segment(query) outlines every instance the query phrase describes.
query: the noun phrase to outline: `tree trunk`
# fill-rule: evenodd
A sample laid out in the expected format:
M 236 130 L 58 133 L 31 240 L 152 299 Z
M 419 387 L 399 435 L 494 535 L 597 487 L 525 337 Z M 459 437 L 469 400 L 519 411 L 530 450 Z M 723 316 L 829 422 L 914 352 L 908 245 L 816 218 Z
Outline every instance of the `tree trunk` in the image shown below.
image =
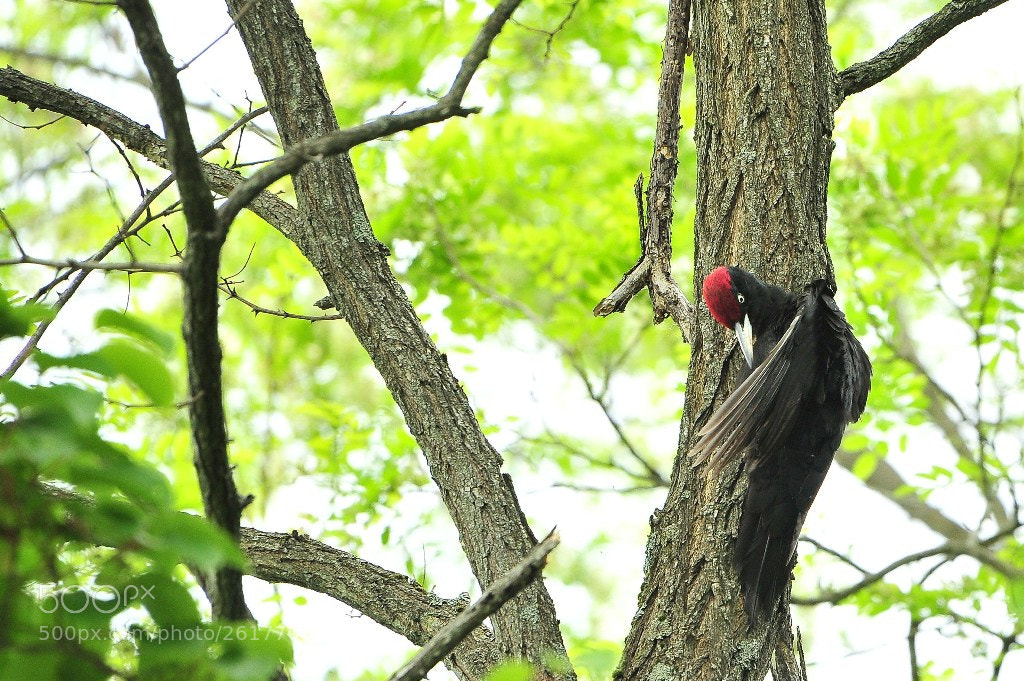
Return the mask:
M 375 238 L 363 204 L 351 159 L 345 154 L 309 163 L 293 176 L 299 216 L 294 234 L 288 235 L 321 275 L 332 298 L 391 391 L 423 453 L 460 536 L 462 547 L 482 588 L 515 566 L 537 542 L 521 511 L 509 478 L 501 474 L 501 457 L 484 436 L 466 396 L 444 358 L 430 338 L 389 265 L 387 248 Z M 339 129 L 314 52 L 291 0 L 264 0 L 253 5 L 246 0 L 226 0 L 233 17 L 246 8 L 238 27 L 286 149 L 301 141 Z M 541 580 L 537 580 L 490 618 L 500 658 L 525 659 L 548 671 L 551 678 L 575 679 L 564 649 L 552 600 Z
M 695 2 L 690 31 L 696 75 L 697 103 L 696 121 L 697 179 L 694 300 L 699 299 L 702 280 L 716 265 L 738 264 L 771 283 L 795 290 L 814 278 L 834 278 L 825 242 L 826 198 L 834 112 L 839 103 L 839 87 L 827 40 L 824 7 L 820 0 L 792 3 L 775 0 L 734 0 L 730 2 Z M 723 330 L 700 307 L 694 332 L 679 450 L 665 507 L 652 516 L 645 575 L 638 606 L 616 679 L 762 679 L 767 671 L 779 628 L 789 626 L 788 594 L 773 621 L 750 631 L 731 559 L 747 479 L 738 464 L 728 465 L 720 477 L 707 480 L 704 468 L 693 469 L 686 454 L 696 432 L 731 389 L 740 358 Z

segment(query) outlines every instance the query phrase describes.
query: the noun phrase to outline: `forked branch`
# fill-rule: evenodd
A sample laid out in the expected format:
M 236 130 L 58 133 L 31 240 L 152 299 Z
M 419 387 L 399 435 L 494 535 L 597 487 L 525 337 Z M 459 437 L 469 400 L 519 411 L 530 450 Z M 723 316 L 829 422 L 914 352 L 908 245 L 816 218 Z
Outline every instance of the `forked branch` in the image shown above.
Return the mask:
M 671 0 L 664 44 L 659 93 L 657 122 L 649 183 L 646 195 L 646 220 L 644 215 L 643 178 L 639 178 L 634 188 L 637 200 L 642 252 L 640 259 L 623 277 L 614 290 L 595 307 L 594 316 L 604 316 L 623 311 L 631 299 L 645 287 L 649 289 L 654 310 L 654 319 L 656 324 L 671 316 L 689 342 L 695 311 L 671 275 L 671 233 L 673 214 L 673 195 L 678 166 L 678 147 L 680 123 L 680 98 L 689 27 L 690 0 Z

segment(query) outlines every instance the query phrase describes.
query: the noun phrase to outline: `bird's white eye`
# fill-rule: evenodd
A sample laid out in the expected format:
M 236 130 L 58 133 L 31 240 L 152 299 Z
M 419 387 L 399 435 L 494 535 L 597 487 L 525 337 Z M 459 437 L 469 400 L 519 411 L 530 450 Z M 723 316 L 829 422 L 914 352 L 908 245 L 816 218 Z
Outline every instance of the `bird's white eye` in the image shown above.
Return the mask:
M 745 297 L 741 294 L 737 293 L 737 299 L 740 304 L 743 304 L 745 301 Z

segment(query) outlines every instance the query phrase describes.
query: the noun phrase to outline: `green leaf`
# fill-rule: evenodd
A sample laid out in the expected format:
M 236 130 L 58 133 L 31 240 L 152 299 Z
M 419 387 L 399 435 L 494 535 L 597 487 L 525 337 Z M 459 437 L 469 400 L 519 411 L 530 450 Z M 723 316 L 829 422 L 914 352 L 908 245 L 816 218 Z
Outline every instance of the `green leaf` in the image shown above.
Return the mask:
M 862 480 L 867 480 L 875 471 L 879 462 L 879 457 L 873 452 L 867 452 L 858 457 L 851 470 L 853 474 Z
M 133 459 L 117 447 L 96 438 L 92 443 L 92 450 L 101 456 L 91 458 L 79 457 L 70 463 L 69 481 L 89 487 L 99 484 L 104 484 L 119 490 L 128 498 L 144 506 L 165 509 L 170 507 L 172 502 L 172 494 L 169 483 L 164 475 L 150 465 L 141 463 Z
M 1018 630 L 1024 623 L 1024 579 L 1019 578 L 1009 580 L 1006 588 L 1008 609 L 1017 623 Z
M 28 334 L 33 323 L 47 319 L 51 319 L 55 313 L 49 306 L 32 303 L 17 305 L 12 305 L 8 290 L 0 291 L 0 340 L 10 337 L 24 336 Z
M 147 525 L 148 543 L 154 548 L 171 552 L 178 561 L 194 565 L 204 570 L 213 570 L 222 566 L 244 567 L 244 558 L 238 547 L 226 533 L 201 517 L 185 513 L 170 512 L 153 517 Z
M 501 664 L 491 671 L 485 678 L 488 681 L 530 681 L 534 676 L 534 668 L 528 663 L 520 661 L 509 661 Z
M 174 627 L 182 629 L 196 627 L 201 623 L 200 613 L 193 596 L 185 586 L 169 576 L 151 572 L 138 575 L 123 591 L 127 595 L 134 595 L 134 603 L 143 607 L 148 611 L 157 625 L 165 630 Z
M 281 628 L 262 628 L 246 624 L 212 623 L 205 628 L 216 633 L 221 647 L 221 653 L 216 665 L 218 671 L 229 681 L 249 681 L 253 679 L 269 679 L 280 665 L 290 663 L 293 659 L 292 643 Z
M 80 369 L 93 372 L 110 378 L 125 377 L 159 406 L 169 406 L 173 399 L 173 380 L 164 360 L 133 342 L 116 338 L 94 352 L 62 357 L 57 357 L 43 353 L 37 353 L 37 361 L 42 371 L 58 366 Z
M 66 384 L 29 387 L 13 381 L 0 383 L 0 391 L 12 405 L 19 408 L 21 419 L 29 419 L 55 417 L 57 430 L 67 431 L 70 427 L 95 432 L 97 425 L 97 414 L 102 404 L 102 396 L 94 391 Z
M 98 311 L 94 323 L 96 330 L 113 330 L 150 343 L 162 351 L 163 356 L 167 356 L 173 351 L 175 344 L 175 337 L 161 330 L 138 317 L 125 314 L 109 308 Z

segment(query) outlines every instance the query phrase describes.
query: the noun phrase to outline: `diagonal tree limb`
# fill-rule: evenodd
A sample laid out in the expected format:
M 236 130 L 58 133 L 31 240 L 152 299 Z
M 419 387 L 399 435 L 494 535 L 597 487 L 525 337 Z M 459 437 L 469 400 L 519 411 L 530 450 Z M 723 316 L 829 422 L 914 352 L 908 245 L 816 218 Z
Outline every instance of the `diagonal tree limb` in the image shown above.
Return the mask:
M 912 518 L 919 520 L 935 532 L 952 541 L 967 542 L 971 535 L 970 531 L 912 493 L 904 494 L 903 491 L 909 489 L 908 482 L 884 459 L 878 461 L 874 469 L 864 482 L 870 488 L 896 504 Z M 852 472 L 862 452 L 841 449 L 836 452 L 835 459 L 838 464 L 847 470 Z
M 346 604 L 417 645 L 423 646 L 470 604 L 468 594 L 456 599 L 441 598 L 423 588 L 407 576 L 389 570 L 296 532 L 285 534 L 241 527 L 240 546 L 249 562 L 248 574 L 271 583 L 287 583 L 326 595 Z M 445 659 L 446 665 L 464 681 L 481 681 L 498 660 L 492 634 L 485 626 L 477 626 Z M 96 504 L 92 497 L 50 482 L 39 482 L 39 491 L 46 496 L 87 506 Z
M 410 431 L 419 444 L 432 477 L 451 516 L 470 566 L 483 589 L 514 566 L 537 544 L 507 475 L 501 474 L 502 459 L 483 433 L 472 406 L 447 362 L 427 333 L 387 260 L 388 251 L 373 234 L 350 158 L 345 153 L 308 164 L 292 175 L 300 217 L 292 239 L 322 276 L 335 306 L 342 310 L 352 331 L 367 352 L 402 412 Z M 261 0 L 237 25 L 286 148 L 339 131 L 337 119 L 311 45 L 291 0 Z M 491 616 L 499 657 L 527 659 L 557 679 L 573 679 L 552 600 L 542 581 L 535 581 L 516 597 L 516 607 L 504 608 Z M 519 0 L 503 0 L 484 24 L 451 91 L 458 96 Z M 232 14 L 243 6 L 243 0 L 226 0 Z
M 641 257 L 608 296 L 594 308 L 595 317 L 623 311 L 631 299 L 645 286 L 649 289 L 654 310 L 654 322 L 659 323 L 671 315 L 688 343 L 692 337 L 695 310 L 676 283 L 671 272 L 671 234 L 673 215 L 673 196 L 678 167 L 678 147 L 680 124 L 680 103 L 685 57 L 687 52 L 690 12 L 690 0 L 673 0 L 669 11 L 663 50 L 659 90 L 657 122 L 646 200 L 646 221 L 642 193 L 642 175 L 635 184 L 642 250 Z
M 31 77 L 11 67 L 0 69 L 0 94 L 14 102 L 21 102 L 32 108 L 37 108 L 59 113 L 99 130 L 160 167 L 169 168 L 165 141 L 148 127 L 93 99 L 70 90 Z M 287 236 L 294 231 L 295 211 L 288 203 L 269 193 L 263 192 L 254 199 L 248 208 Z M 239 173 L 212 163 L 202 162 L 202 168 L 212 189 L 222 196 L 226 196 L 245 180 Z M 228 133 L 219 136 L 199 154 L 204 156 L 225 140 Z M 239 119 L 242 124 L 265 110 L 261 108 Z
M 901 37 L 892 45 L 868 60 L 854 64 L 840 72 L 841 92 L 844 98 L 864 90 L 893 75 L 917 57 L 928 47 L 957 26 L 1007 1 L 1005 0 L 952 0 L 936 13 L 922 21 Z
M 419 646 L 423 646 L 470 604 L 468 598 L 444 599 L 428 592 L 407 576 L 390 571 L 298 533 L 283 534 L 242 527 L 241 546 L 251 564 L 249 574 L 268 582 L 293 584 L 335 598 Z M 478 625 L 452 650 L 445 654 L 444 663 L 463 681 L 480 681 L 499 662 L 492 632 Z
M 884 460 L 880 460 L 865 481 L 865 485 L 898 505 L 911 517 L 922 522 L 935 532 L 948 540 L 947 545 L 966 555 L 970 556 L 1004 574 L 1013 575 L 1020 572 L 997 555 L 989 546 L 996 539 L 1014 531 L 1020 525 L 1012 518 L 999 525 L 1002 530 L 983 542 L 976 534 L 953 520 L 914 494 L 903 492 L 909 488 L 908 484 L 896 470 Z M 838 464 L 852 472 L 860 453 L 841 449 L 834 456 Z
M 443 627 L 415 657 L 390 677 L 389 681 L 419 681 L 443 658 L 478 627 L 488 617 L 541 575 L 547 556 L 561 542 L 557 532 L 553 529 L 519 564 L 496 580 L 487 588 L 478 600 Z
M 149 0 L 119 0 L 118 5 L 128 19 L 140 54 L 153 82 L 153 90 L 167 137 L 167 156 L 175 176 L 187 225 L 187 242 L 182 268 L 184 307 L 183 337 L 185 345 L 190 397 L 189 410 L 194 452 L 194 460 L 207 518 L 238 539 L 243 502 L 236 489 L 227 453 L 226 419 L 223 405 L 221 351 L 218 332 L 218 274 L 221 250 L 227 233 L 218 224 L 212 194 L 205 177 L 188 122 L 184 98 L 174 65 L 166 49 Z M 244 598 L 241 572 L 235 568 L 226 567 L 217 570 L 204 584 L 215 618 L 233 620 L 253 620 Z

